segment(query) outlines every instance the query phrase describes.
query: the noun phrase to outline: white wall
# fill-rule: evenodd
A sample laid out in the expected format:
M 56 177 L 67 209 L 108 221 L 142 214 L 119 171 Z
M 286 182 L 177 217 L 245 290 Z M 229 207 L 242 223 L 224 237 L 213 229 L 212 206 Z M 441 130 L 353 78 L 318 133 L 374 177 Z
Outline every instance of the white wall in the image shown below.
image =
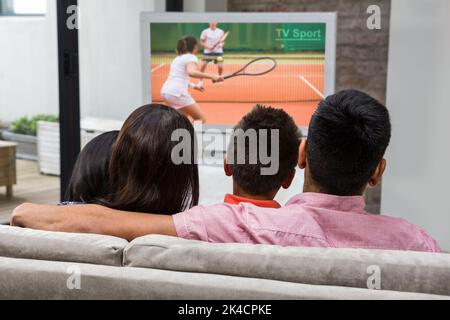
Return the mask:
M 79 32 L 80 56 L 81 116 L 99 117 L 123 120 L 136 108 L 141 105 L 143 96 L 142 87 L 141 45 L 140 28 L 140 13 L 144 11 L 165 11 L 165 0 L 79 0 L 80 12 L 80 28 Z M 227 0 L 216 0 L 212 1 L 200 0 L 185 0 L 185 11 L 226 11 Z
M 140 25 L 140 12 L 145 11 L 165 11 L 165 0 L 79 0 L 80 13 L 79 30 L 81 108 L 81 116 L 102 117 L 122 120 L 135 108 L 142 104 L 142 91 Z M 58 70 L 56 12 L 56 0 L 48 0 L 47 15 L 42 17 L 0 17 L 0 124 L 12 121 L 21 116 L 42 113 L 58 114 Z M 227 0 L 185 0 L 186 11 L 226 11 Z
M 142 79 L 140 21 L 140 13 L 144 11 L 164 11 L 166 1 L 142 0 L 80 0 L 80 28 L 79 32 L 80 56 L 81 116 L 105 117 L 115 119 L 124 119 L 136 108 L 142 105 Z
M 184 11 L 187 12 L 226 12 L 227 8 L 228 0 L 184 0 L 183 4 L 184 6 Z
M 403 217 L 421 226 L 432 234 L 446 251 L 450 251 L 450 105 L 449 99 L 450 79 L 450 0 L 393 0 L 392 4 L 391 21 L 391 33 L 389 58 L 387 104 L 391 111 L 393 126 L 393 139 L 387 155 L 388 167 L 383 184 L 382 209 L 384 213 Z
M 206 4 L 205 5 L 205 11 L 208 12 L 224 12 L 228 11 L 228 0 L 212 0 L 214 1 L 209 0 L 205 0 Z
M 206 10 L 206 3 L 204 3 L 208 0 L 184 0 L 183 3 L 184 11 L 187 12 L 205 12 Z
M 79 42 L 80 62 L 81 112 L 82 116 L 91 116 L 123 119 L 135 108 L 142 104 L 142 89 L 140 35 L 140 11 L 165 11 L 165 0 L 80 0 Z M 48 14 L 42 17 L 0 17 L 0 123 L 9 122 L 23 115 L 33 115 L 39 113 L 58 114 L 58 70 L 56 12 L 56 0 L 48 0 Z
M 58 114 L 58 73 L 56 15 L 56 1 L 48 0 L 47 15 L 42 17 L 0 17 L 0 122 L 8 122 L 25 115 L 33 115 L 39 113 Z

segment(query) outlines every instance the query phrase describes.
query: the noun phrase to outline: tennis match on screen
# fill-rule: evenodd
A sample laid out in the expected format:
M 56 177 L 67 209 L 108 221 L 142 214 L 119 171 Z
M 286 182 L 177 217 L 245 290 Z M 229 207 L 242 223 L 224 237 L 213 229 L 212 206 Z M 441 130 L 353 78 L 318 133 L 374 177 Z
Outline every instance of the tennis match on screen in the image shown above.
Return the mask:
M 150 89 L 152 101 L 166 104 L 197 120 L 214 125 L 233 125 L 257 103 L 262 103 L 283 109 L 293 116 L 297 124 L 306 126 L 319 101 L 324 98 L 326 23 L 224 23 L 215 21 L 208 23 L 151 23 L 150 37 L 151 55 L 150 59 L 151 69 Z M 196 78 L 194 72 L 204 73 L 221 79 Z M 190 76 L 185 70 L 188 63 L 196 68 Z

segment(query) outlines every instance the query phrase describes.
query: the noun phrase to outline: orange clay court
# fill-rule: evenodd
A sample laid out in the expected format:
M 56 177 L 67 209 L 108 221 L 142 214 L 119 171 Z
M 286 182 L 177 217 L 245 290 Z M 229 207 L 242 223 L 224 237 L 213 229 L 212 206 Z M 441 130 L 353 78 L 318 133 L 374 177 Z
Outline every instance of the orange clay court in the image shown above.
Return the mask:
M 194 90 L 190 90 L 193 97 L 197 102 L 205 114 L 208 124 L 219 124 L 234 125 L 257 103 L 268 105 L 283 109 L 291 115 L 299 126 L 307 126 L 318 103 L 323 97 L 324 87 L 324 63 L 309 63 L 297 64 L 278 62 L 277 68 L 269 74 L 253 77 L 242 76 L 229 79 L 221 84 L 214 84 L 210 81 L 205 81 L 205 89 L 204 93 Z M 170 65 L 166 63 L 152 65 L 152 96 L 154 102 L 162 102 L 160 90 L 168 75 Z M 226 62 L 224 74 L 230 74 L 240 69 L 246 63 Z M 214 64 L 210 63 L 206 72 L 217 73 L 217 68 Z

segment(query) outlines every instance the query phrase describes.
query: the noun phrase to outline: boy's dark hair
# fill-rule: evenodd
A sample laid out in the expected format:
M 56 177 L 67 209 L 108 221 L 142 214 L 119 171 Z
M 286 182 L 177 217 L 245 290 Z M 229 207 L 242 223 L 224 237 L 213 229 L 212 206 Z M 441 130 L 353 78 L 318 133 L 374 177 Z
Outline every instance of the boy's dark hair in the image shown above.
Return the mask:
M 188 53 L 193 53 L 194 49 L 197 44 L 197 39 L 193 36 L 187 35 L 180 39 L 177 44 L 177 53 L 180 55 Z
M 365 93 L 355 90 L 346 90 L 330 96 L 320 103 L 310 122 L 308 137 L 307 155 L 309 168 L 312 178 L 325 193 L 341 196 L 361 195 L 367 184 L 383 157 L 391 138 L 391 127 L 389 113 L 386 107 L 376 100 Z
M 251 112 L 244 116 L 235 128 L 228 152 L 228 162 L 232 170 L 233 180 L 246 192 L 252 195 L 263 195 L 279 189 L 284 181 L 295 169 L 298 162 L 298 150 L 301 139 L 301 133 L 291 116 L 289 116 L 284 110 L 257 105 Z M 279 129 L 279 160 L 279 165 L 278 172 L 274 175 L 262 175 L 260 169 L 271 166 L 261 163 L 259 154 L 260 148 L 260 129 L 267 129 L 267 152 L 270 157 L 271 151 L 271 136 L 270 129 Z M 245 146 L 238 146 L 238 140 L 236 137 L 238 131 L 245 133 L 249 130 L 256 130 L 256 145 L 251 147 L 257 147 L 257 163 L 252 165 L 249 161 L 250 145 L 250 139 L 245 138 Z M 243 152 L 245 155 L 245 164 L 238 164 L 238 152 Z M 230 161 L 230 157 L 233 157 L 233 161 Z
M 108 170 L 113 146 L 118 136 L 119 131 L 111 131 L 100 135 L 91 140 L 83 149 L 80 153 L 74 167 L 70 181 L 66 192 L 65 201 L 69 202 L 92 203 L 98 203 L 100 199 L 104 197 L 108 194 L 109 180 L 109 175 Z

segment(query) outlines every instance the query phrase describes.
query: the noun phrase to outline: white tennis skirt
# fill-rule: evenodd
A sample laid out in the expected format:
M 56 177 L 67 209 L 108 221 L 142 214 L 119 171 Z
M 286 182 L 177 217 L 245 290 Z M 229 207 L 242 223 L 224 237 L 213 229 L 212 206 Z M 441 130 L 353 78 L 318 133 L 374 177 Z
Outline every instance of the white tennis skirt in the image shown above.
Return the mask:
M 178 96 L 170 94 L 165 93 L 161 93 L 162 97 L 169 106 L 175 109 L 181 109 L 185 107 L 193 105 L 196 103 L 195 101 L 190 94 L 182 94 Z

